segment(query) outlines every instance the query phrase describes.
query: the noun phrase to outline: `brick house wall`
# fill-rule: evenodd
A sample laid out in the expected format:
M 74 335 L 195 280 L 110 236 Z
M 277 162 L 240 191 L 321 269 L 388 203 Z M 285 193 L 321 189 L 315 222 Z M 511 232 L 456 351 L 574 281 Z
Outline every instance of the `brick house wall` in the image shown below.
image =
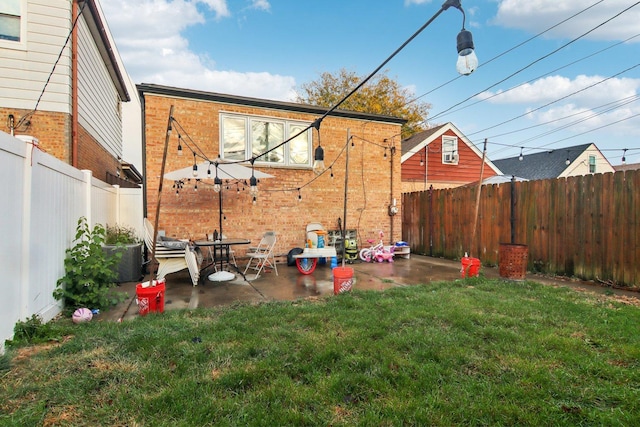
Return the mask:
M 255 245 L 266 230 L 276 230 L 278 238 L 276 253 L 283 254 L 295 247 L 304 247 L 306 224 L 319 221 L 326 229 L 337 229 L 337 219 L 343 217 L 345 172 L 347 133 L 349 129 L 354 146 L 349 145 L 348 203 L 346 229 L 356 229 L 361 242 L 377 236 L 378 229 L 384 231 L 386 242 L 401 240 L 401 212 L 389 217 L 388 208 L 394 197 L 399 203 L 401 194 L 400 154 L 391 155 L 391 148 L 384 157 L 385 140 L 399 133 L 404 120 L 390 117 L 341 112 L 324 118 L 320 129 L 327 167 L 338 158 L 333 167 L 333 179 L 329 171 L 317 178 L 311 169 L 256 165 L 256 169 L 274 176 L 260 181 L 257 203 L 253 204 L 247 187 L 222 188 L 224 213 L 223 228 L 225 236 L 249 238 Z M 146 85 L 138 85 L 143 104 L 146 205 L 145 211 L 150 220 L 154 221 L 158 197 L 159 182 L 169 110 L 174 107 L 173 117 L 210 160 L 218 157 L 220 133 L 219 113 L 223 112 L 312 122 L 323 114 L 326 109 L 301 105 L 243 98 L 225 97 L 224 102 L 214 99 L 216 95 L 182 90 Z M 169 236 L 199 240 L 220 227 L 218 197 L 211 185 L 199 184 L 197 192 L 191 179 L 177 195 L 172 182 L 165 180 L 163 184 L 158 228 Z M 164 173 L 193 165 L 194 160 L 190 151 L 185 149 L 183 157 L 177 154 L 178 139 L 176 131 L 171 134 Z M 317 147 L 318 133 L 313 130 L 313 146 Z M 239 245 L 236 249 L 242 255 L 243 249 Z M 302 200 L 298 200 L 298 187 Z M 206 176 L 206 171 L 202 171 L 200 176 Z
M 71 116 L 67 114 L 59 112 L 43 111 L 36 111 L 31 118 L 28 126 L 22 126 L 15 130 L 15 135 L 28 135 L 35 136 L 39 141 L 39 146 L 41 150 L 67 163 L 71 163 Z M 10 134 L 11 131 L 8 120 L 9 115 L 13 115 L 16 124 L 24 116 L 30 112 L 26 110 L 4 108 L 0 108 L 0 117 L 4 118 L 0 123 L 0 130 Z

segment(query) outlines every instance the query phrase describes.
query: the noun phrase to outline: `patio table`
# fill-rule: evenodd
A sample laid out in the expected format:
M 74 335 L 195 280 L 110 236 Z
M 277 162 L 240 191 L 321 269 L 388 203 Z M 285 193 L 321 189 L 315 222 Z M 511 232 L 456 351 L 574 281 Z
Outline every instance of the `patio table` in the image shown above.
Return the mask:
M 224 264 L 226 261 L 228 263 L 230 259 L 230 247 L 234 245 L 245 245 L 250 243 L 251 240 L 239 238 L 228 238 L 211 241 L 209 240 L 199 240 L 194 242 L 197 247 L 204 247 L 213 248 L 213 259 L 211 263 L 204 267 L 201 271 L 203 271 L 218 262 L 219 262 L 220 268 L 214 273 L 209 275 L 208 278 L 211 281 L 227 281 L 235 278 L 235 274 L 228 271 L 223 270 Z

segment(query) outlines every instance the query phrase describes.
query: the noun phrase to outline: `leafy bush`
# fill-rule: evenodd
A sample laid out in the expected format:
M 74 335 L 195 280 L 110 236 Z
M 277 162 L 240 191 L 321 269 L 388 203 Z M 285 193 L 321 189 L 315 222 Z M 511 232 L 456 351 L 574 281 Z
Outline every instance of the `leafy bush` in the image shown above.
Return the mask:
M 66 251 L 65 266 L 65 275 L 57 281 L 57 287 L 53 294 L 54 298 L 64 301 L 66 312 L 71 312 L 77 308 L 84 307 L 92 309 L 102 309 L 118 303 L 126 299 L 126 294 L 111 292 L 111 288 L 116 286 L 117 272 L 115 268 L 122 256 L 122 252 L 118 251 L 111 254 L 105 253 L 102 248 L 106 237 L 106 229 L 101 225 L 97 223 L 91 231 L 85 217 L 81 217 L 78 222 L 74 246 Z
M 114 226 L 107 225 L 106 230 L 105 244 L 109 245 L 126 244 L 135 244 L 140 243 L 140 239 L 136 236 L 136 231 L 133 227 L 129 227 L 118 225 L 112 225 Z

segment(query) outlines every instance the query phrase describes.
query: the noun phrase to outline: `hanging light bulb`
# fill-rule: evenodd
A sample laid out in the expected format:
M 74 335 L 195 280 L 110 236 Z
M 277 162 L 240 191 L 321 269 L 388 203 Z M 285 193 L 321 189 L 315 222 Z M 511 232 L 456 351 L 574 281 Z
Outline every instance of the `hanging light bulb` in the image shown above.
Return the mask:
M 201 180 L 197 179 L 196 179 L 194 187 L 194 191 L 197 192 L 198 190 L 198 182 Z
M 214 191 L 218 194 L 221 190 L 222 181 L 217 175 L 214 179 Z
M 323 148 L 319 145 L 317 146 L 315 150 L 314 157 L 313 170 L 316 175 L 319 175 L 323 173 L 325 169 L 324 158 L 324 152 Z
M 420 154 L 420 166 L 424 166 L 424 158 L 422 152 Z
M 257 199 L 255 195 L 254 195 L 252 199 L 252 204 L 256 205 L 255 204 L 257 203 Z
M 456 66 L 457 71 L 462 75 L 469 75 L 478 67 L 478 59 L 475 53 L 472 33 L 463 28 L 457 36 L 457 50 L 459 54 L 458 60 Z
M 302 200 L 301 194 L 300 192 L 300 188 L 298 188 L 298 202 L 301 202 Z
M 569 158 L 567 156 L 565 163 L 566 165 L 570 165 L 571 162 Z
M 625 149 L 627 148 L 623 149 L 623 155 L 621 160 L 622 162 L 622 164 L 626 164 L 626 153 L 627 149 Z
M 330 176 L 333 180 L 334 176 L 332 166 L 330 168 Z
M 386 158 L 387 158 L 387 149 L 386 146 L 384 149 L 384 153 L 383 157 Z
M 257 183 L 257 179 L 253 175 L 250 179 L 250 193 L 254 198 L 257 196 L 258 192 Z
M 194 177 L 197 177 L 198 175 L 198 167 L 196 161 L 196 156 L 195 151 L 193 155 L 194 159 L 193 171 L 192 173 Z
M 519 156 L 518 159 L 519 161 L 523 161 L 523 147 L 521 147 L 521 151 Z

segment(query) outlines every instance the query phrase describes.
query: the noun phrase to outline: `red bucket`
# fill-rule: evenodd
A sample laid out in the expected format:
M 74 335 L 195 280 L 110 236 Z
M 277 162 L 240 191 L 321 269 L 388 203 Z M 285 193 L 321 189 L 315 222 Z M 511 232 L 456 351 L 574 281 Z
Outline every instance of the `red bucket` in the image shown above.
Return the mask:
M 163 279 L 154 286 L 143 287 L 142 284 L 136 284 L 136 291 L 139 315 L 143 316 L 151 312 L 155 312 L 164 313 L 165 283 Z
M 349 267 L 336 267 L 332 269 L 334 285 L 334 295 L 350 291 L 353 286 L 353 278 L 354 272 L 353 268 Z
M 479 274 L 481 263 L 478 258 L 467 257 L 463 257 L 461 261 L 462 265 L 461 272 L 461 277 L 477 277 Z

